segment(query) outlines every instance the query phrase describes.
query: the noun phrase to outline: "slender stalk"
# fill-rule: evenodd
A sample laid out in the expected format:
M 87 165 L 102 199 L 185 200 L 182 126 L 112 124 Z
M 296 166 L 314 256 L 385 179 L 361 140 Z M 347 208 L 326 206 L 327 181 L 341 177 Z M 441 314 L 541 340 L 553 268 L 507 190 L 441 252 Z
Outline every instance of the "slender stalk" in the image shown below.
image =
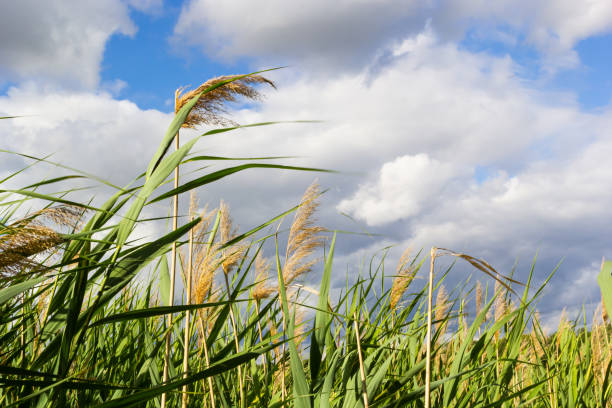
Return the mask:
M 172 244 L 171 260 L 170 283 L 170 290 L 168 302 L 169 307 L 173 305 L 175 284 L 176 260 L 177 245 L 175 240 Z M 168 381 L 168 374 L 170 354 L 171 329 L 166 336 L 164 359 L 163 379 L 162 382 L 164 383 Z M 178 193 L 173 198 L 173 232 L 178 228 Z M 179 166 L 176 166 L 174 176 L 174 188 L 178 188 L 179 178 Z M 161 400 L 161 408 L 165 408 L 166 406 L 167 394 L 163 392 Z M 175 138 L 175 148 L 178 150 L 180 146 L 178 131 Z M 171 327 L 172 321 L 172 316 L 170 313 L 167 319 L 169 328 Z
M 183 367 L 183 378 L 188 377 L 189 361 L 189 353 L 190 311 L 187 309 L 185 318 L 184 337 Z M 188 260 L 187 280 L 187 304 L 191 304 L 192 288 L 192 275 L 193 269 L 192 265 L 193 247 L 193 229 L 191 229 L 189 233 Z M 182 408 L 186 408 L 188 400 L 187 385 L 184 385 L 182 391 Z M 193 218 L 193 215 L 190 216 L 190 222 Z
M 257 320 L 257 325 L 259 337 L 260 342 L 263 343 L 262 329 L 261 328 L 260 320 Z M 264 375 L 268 375 L 267 374 L 266 354 L 262 354 L 262 363 L 264 371 Z M 255 301 L 255 305 L 256 313 L 258 316 L 260 312 L 260 308 L 259 301 Z
M 426 368 L 425 391 L 425 395 L 424 408 L 430 408 L 430 393 L 431 371 L 431 340 L 432 318 L 432 304 L 433 280 L 436 252 L 436 248 L 432 246 L 430 254 L 431 259 L 430 268 L 428 288 L 427 330 L 426 339 Z
M 360 342 L 360 337 L 358 325 L 357 320 L 357 315 L 355 312 L 354 317 L 354 327 L 356 339 L 358 356 L 360 368 L 360 374 L 362 386 L 362 395 L 364 403 L 364 408 L 369 408 L 367 390 L 365 371 L 363 359 Z
M 232 305 L 230 305 L 230 318 L 234 335 L 234 339 L 235 343 L 236 351 L 238 354 L 240 352 L 238 336 L 237 335 L 237 327 Z M 238 365 L 238 372 L 239 388 L 240 402 L 239 406 L 243 406 L 245 401 L 244 396 L 243 383 L 242 374 L 242 370 L 240 365 Z M 228 296 L 230 296 L 230 287 L 229 282 L 228 273 L 224 273 L 224 275 Z

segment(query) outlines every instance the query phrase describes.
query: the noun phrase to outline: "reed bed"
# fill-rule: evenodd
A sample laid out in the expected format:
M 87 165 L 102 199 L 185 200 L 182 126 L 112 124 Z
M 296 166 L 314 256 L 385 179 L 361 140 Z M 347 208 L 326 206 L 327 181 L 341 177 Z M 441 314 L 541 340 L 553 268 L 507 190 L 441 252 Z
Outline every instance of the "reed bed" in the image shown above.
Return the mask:
M 442 249 L 438 253 L 463 259 L 495 279 L 495 286 L 477 282 L 474 288 L 450 291 L 445 280 L 452 268 L 432 276 L 431 286 L 423 278 L 429 258 L 406 250 L 397 266 L 385 268 L 385 256 L 373 257 L 368 268 L 353 271 L 343 288 L 334 287 L 340 273 L 333 265 L 337 235 L 316 224 L 316 210 L 321 193 L 314 183 L 295 207 L 243 232 L 232 225 L 229 207 L 222 202 L 217 210 L 199 209 L 194 198 L 186 222 L 161 237 L 135 242 L 129 240 L 137 224 L 151 222 L 140 215 L 144 207 L 199 188 L 237 172 L 257 167 L 311 171 L 322 171 L 253 161 L 203 174 L 167 190 L 175 169 L 184 162 L 216 158 L 189 155 L 199 138 L 236 129 L 238 124 L 212 130 L 188 141 L 171 154 L 168 150 L 178 130 L 206 118 L 216 124 L 228 124 L 215 116 L 232 90 L 267 82 L 262 76 L 229 76 L 207 82 L 188 94 L 177 93 L 177 113 L 145 173 L 130 187 L 119 189 L 100 206 L 69 200 L 65 193 L 42 194 L 35 185 L 2 193 L 0 246 L 0 406 L 63 407 L 161 407 L 162 396 L 169 407 L 422 407 L 426 398 L 431 407 L 611 407 L 612 395 L 612 330 L 603 310 L 574 322 L 563 318 L 557 329 L 546 333 L 534 305 L 544 286 L 534 287 L 530 279 L 523 285 L 496 275 L 488 262 Z M 178 268 L 189 294 L 182 302 L 170 302 L 169 256 L 175 243 L 178 248 Z M 44 210 L 16 217 L 30 202 L 44 202 Z M 313 272 L 322 277 L 316 289 L 302 286 Z M 273 228 L 293 213 L 288 230 Z M 46 187 L 67 178 L 44 181 Z M 259 93 L 237 94 L 255 98 Z M 164 347 L 170 338 L 167 360 Z

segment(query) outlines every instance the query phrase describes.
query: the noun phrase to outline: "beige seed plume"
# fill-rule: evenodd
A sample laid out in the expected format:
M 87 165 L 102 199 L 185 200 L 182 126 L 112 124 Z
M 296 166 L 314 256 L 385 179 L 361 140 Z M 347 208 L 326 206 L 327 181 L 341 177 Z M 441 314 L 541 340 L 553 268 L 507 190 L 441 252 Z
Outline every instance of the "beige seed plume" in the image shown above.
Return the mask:
M 229 102 L 235 102 L 239 96 L 254 100 L 260 99 L 261 95 L 253 86 L 260 84 L 266 84 L 276 88 L 273 82 L 260 75 L 251 75 L 245 77 L 239 78 L 218 87 L 202 95 L 196 103 L 187 117 L 182 127 L 189 128 L 193 128 L 204 124 L 221 125 L 234 124 L 232 121 L 221 116 L 221 114 L 226 113 L 225 105 Z M 180 88 L 176 90 L 175 97 L 175 111 L 177 112 L 188 102 L 193 98 L 207 89 L 224 81 L 240 77 L 236 75 L 224 76 L 211 79 L 205 82 L 195 89 L 190 91 L 185 92 L 185 88 Z
M 221 250 L 221 256 L 222 260 L 221 262 L 222 268 L 225 274 L 229 274 L 238 264 L 242 258 L 247 246 L 241 243 L 237 243 Z M 229 206 L 223 201 L 221 201 L 220 206 L 221 217 L 219 227 L 220 238 L 221 244 L 224 244 L 237 236 L 237 228 L 233 227 L 233 222 L 231 218 Z
M 495 309 L 495 313 L 494 317 L 496 322 L 500 321 L 507 313 L 506 291 L 504 287 L 500 284 L 498 279 L 496 279 L 494 289 L 497 296 L 494 303 Z
M 317 260 L 308 260 L 317 249 L 323 245 L 323 239 L 320 235 L 324 228 L 314 225 L 313 216 L 319 204 L 316 200 L 320 193 L 319 186 L 315 180 L 308 188 L 304 194 L 290 230 L 283 274 L 285 285 L 290 285 L 294 280 L 310 271 Z
M 475 299 L 476 305 L 476 315 L 478 316 L 482 310 L 483 300 L 483 292 L 482 285 L 480 281 L 477 281 L 476 287 L 475 291 L 476 291 Z
M 0 229 L 0 279 L 7 279 L 23 271 L 38 268 L 42 266 L 30 257 L 44 253 L 56 247 L 64 241 L 60 234 L 53 229 L 45 225 L 50 222 L 61 228 L 67 227 L 75 229 L 83 213 L 82 209 L 71 206 L 57 206 L 43 209 Z
M 444 321 L 446 317 L 449 307 L 449 300 L 447 292 L 444 285 L 440 285 L 437 294 L 436 298 L 436 302 L 435 319 L 438 323 L 436 323 L 436 330 L 440 330 L 439 338 L 442 339 L 446 329 L 446 325 Z
M 394 310 L 401 298 L 412 281 L 416 273 L 409 263 L 411 249 L 407 248 L 402 254 L 398 263 L 396 270 L 396 275 L 393 281 L 390 294 L 390 306 L 392 310 Z
M 267 282 L 269 278 L 269 272 L 271 265 L 269 261 L 265 258 L 263 256 L 261 252 L 259 252 L 256 257 L 255 262 L 256 279 L 256 283 L 252 293 L 252 297 L 258 302 L 269 297 L 276 292 L 276 288 L 269 286 Z

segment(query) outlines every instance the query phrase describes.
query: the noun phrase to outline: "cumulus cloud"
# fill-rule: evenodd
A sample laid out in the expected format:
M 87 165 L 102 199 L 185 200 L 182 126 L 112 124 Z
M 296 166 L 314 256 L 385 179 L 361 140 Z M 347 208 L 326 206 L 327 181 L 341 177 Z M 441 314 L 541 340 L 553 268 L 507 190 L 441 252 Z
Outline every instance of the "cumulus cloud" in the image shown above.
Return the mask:
M 171 119 L 171 115 L 153 110 L 142 110 L 132 102 L 125 100 L 116 100 L 108 93 L 94 93 L 83 91 L 48 91 L 38 85 L 31 83 L 9 89 L 6 95 L 0 97 L 0 116 L 7 114 L 20 115 L 20 118 L 0 121 L 0 131 L 2 135 L 2 148 L 41 157 L 51 154 L 50 160 L 77 168 L 107 179 L 113 183 L 122 184 L 131 181 L 147 164 L 162 137 L 167 126 Z M 6 167 L 2 171 L 10 171 Z
M 358 70 L 385 60 L 387 53 L 399 42 L 420 32 L 427 23 L 443 38 L 452 42 L 460 42 L 468 31 L 475 41 L 485 40 L 508 44 L 523 43 L 534 47 L 543 54 L 549 67 L 573 67 L 579 61 L 573 49 L 577 42 L 589 37 L 612 31 L 612 4 L 606 0 L 595 0 L 584 3 L 567 0 L 521 1 L 511 0 L 486 1 L 479 0 L 404 1 L 400 2 L 389 0 L 373 2 L 348 0 L 331 2 L 320 0 L 299 3 L 299 7 L 287 7 L 279 0 L 255 4 L 247 1 L 227 2 L 220 4 L 211 0 L 191 0 L 184 6 L 175 28 L 176 39 L 202 47 L 209 54 L 228 59 L 251 56 L 267 63 L 296 63 L 311 71 L 324 69 L 338 73 Z
M 547 0 L 541 1 L 517 0 L 501 0 L 492 2 L 484 0 L 442 0 L 434 11 L 432 21 L 438 33 L 456 39 L 469 29 L 473 30 L 477 38 L 482 37 L 495 38 L 504 42 L 523 41 L 543 53 L 548 64 L 559 67 L 570 67 L 578 64 L 578 58 L 573 48 L 578 42 L 589 37 L 612 32 L 612 3 L 606 0 L 594 0 L 586 2 L 577 2 L 569 0 Z
M 4 79 L 9 81 L 36 80 L 57 83 L 75 88 L 85 87 L 91 89 L 97 86 L 99 79 L 99 71 L 106 43 L 110 36 L 116 33 L 133 36 L 137 29 L 130 19 L 128 4 L 120 0 L 110 0 L 102 2 L 93 0 L 77 1 L 53 0 L 49 1 L 23 0 L 4 3 L 0 15 L 0 38 L 4 39 L 0 52 L 0 73 Z M 138 0 L 130 3 L 142 10 L 149 10 L 158 2 Z
M 309 69 L 339 69 L 343 72 L 360 67 L 378 54 L 381 48 L 401 39 L 409 33 L 416 33 L 422 29 L 425 21 L 422 15 L 420 2 L 385 0 L 375 2 L 342 0 L 331 2 L 323 0 L 314 0 L 288 6 L 283 0 L 277 0 L 255 3 L 247 1 L 217 2 L 210 0 L 191 0 L 184 6 L 175 28 L 176 38 L 205 48 L 206 52 L 228 59 L 246 56 L 260 57 L 268 63 L 285 63 L 296 60 L 301 64 L 308 64 Z
M 337 208 L 341 211 L 348 212 L 365 221 L 370 225 L 379 225 L 419 214 L 424 204 L 430 204 L 448 185 L 452 178 L 459 176 L 457 169 L 452 164 L 439 162 L 422 153 L 417 155 L 405 155 L 383 165 L 379 172 L 378 179 L 373 183 L 362 184 L 357 191 L 351 198 L 341 201 Z

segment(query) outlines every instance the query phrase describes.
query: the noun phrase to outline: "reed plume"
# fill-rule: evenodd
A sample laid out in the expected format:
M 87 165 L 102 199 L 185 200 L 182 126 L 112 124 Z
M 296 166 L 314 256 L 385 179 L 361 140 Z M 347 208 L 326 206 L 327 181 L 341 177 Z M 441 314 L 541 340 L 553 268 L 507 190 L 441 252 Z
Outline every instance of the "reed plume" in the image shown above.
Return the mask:
M 43 267 L 40 263 L 36 261 L 31 257 L 45 253 L 66 241 L 60 233 L 45 224 L 53 223 L 58 228 L 70 228 L 75 229 L 83 213 L 83 209 L 73 206 L 64 205 L 48 208 L 35 212 L 0 229 L 0 279 L 8 279 L 26 270 L 31 271 Z
M 255 262 L 256 280 L 255 286 L 252 292 L 252 297 L 258 302 L 269 297 L 277 291 L 277 289 L 269 285 L 267 281 L 269 280 L 269 272 L 271 268 L 270 261 L 263 257 L 262 252 L 259 252 L 256 257 Z
M 409 262 L 411 250 L 412 249 L 408 248 L 402 253 L 396 269 L 396 275 L 393 281 L 390 293 L 390 306 L 393 311 L 415 276 L 416 272 L 415 270 Z
M 483 300 L 483 292 L 482 285 L 480 281 L 477 281 L 475 292 L 476 292 L 475 296 L 476 310 L 476 316 L 478 316 L 482 310 Z
M 507 314 L 508 310 L 506 298 L 506 292 L 504 286 L 503 288 L 497 279 L 495 282 L 494 290 L 497 297 L 494 303 L 495 312 L 494 317 L 496 322 L 500 321 Z
M 435 330 L 439 332 L 438 338 L 441 340 L 445 333 L 446 329 L 446 321 L 445 321 L 449 308 L 449 297 L 444 285 L 440 285 L 437 293 L 436 300 L 435 320 L 437 321 L 436 325 Z
M 222 82 L 234 79 L 233 81 L 224 84 L 202 95 L 189 113 L 182 127 L 187 128 L 194 128 L 202 124 L 219 125 L 235 125 L 235 123 L 221 115 L 228 112 L 224 105 L 229 102 L 235 102 L 238 97 L 244 97 L 248 99 L 255 100 L 261 99 L 262 95 L 254 87 L 255 85 L 266 84 L 275 88 L 274 83 L 263 76 L 257 75 L 251 75 L 240 78 L 236 75 L 222 76 L 208 80 L 195 89 L 187 92 L 185 88 L 180 88 L 175 91 L 175 112 L 177 112 L 188 102 L 193 98 L 204 91 Z
M 285 265 L 282 275 L 285 285 L 289 285 L 295 280 L 301 276 L 308 273 L 317 260 L 309 259 L 316 249 L 323 245 L 323 239 L 320 235 L 324 228 L 314 225 L 313 216 L 319 204 L 316 199 L 320 196 L 319 184 L 315 181 L 308 187 L 303 196 L 290 230 L 285 260 Z

